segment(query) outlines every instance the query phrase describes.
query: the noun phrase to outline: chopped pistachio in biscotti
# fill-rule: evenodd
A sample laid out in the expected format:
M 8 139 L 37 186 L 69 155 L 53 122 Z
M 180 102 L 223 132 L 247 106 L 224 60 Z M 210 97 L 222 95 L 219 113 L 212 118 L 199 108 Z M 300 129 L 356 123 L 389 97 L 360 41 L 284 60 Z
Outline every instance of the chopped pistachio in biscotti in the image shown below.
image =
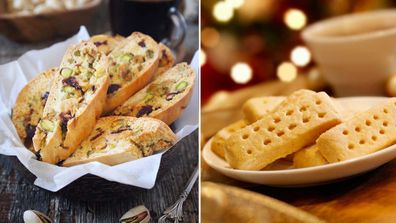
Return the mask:
M 242 109 L 245 118 L 249 123 L 253 123 L 258 120 L 262 118 L 264 115 L 273 110 L 276 106 L 280 104 L 281 101 L 283 101 L 284 97 L 265 96 L 263 97 L 258 97 L 252 98 L 246 101 L 243 106 Z
M 27 84 L 21 91 L 18 96 L 15 104 L 13 108 L 12 116 L 12 120 L 16 128 L 18 134 L 20 138 L 26 147 L 33 150 L 32 145 L 32 139 L 34 135 L 37 125 L 42 115 L 44 107 L 46 103 L 52 81 L 58 69 L 53 68 L 46 71 L 38 75 Z
M 63 58 L 61 64 L 52 84 L 49 94 L 47 102 L 44 108 L 42 117 L 37 127 L 33 140 L 34 148 L 43 161 L 54 164 L 64 160 L 78 147 L 82 140 L 88 136 L 96 123 L 96 118 L 101 115 L 106 98 L 106 92 L 108 87 L 109 81 L 107 70 L 107 58 L 92 42 L 86 41 L 69 48 Z
M 226 141 L 230 135 L 237 131 L 238 130 L 243 128 L 247 126 L 246 120 L 239 120 L 225 127 L 215 134 L 215 135 L 212 140 L 211 147 L 212 151 L 222 158 L 225 158 L 225 147 Z
M 319 147 L 315 144 L 310 146 L 309 146 L 300 150 L 294 154 L 293 161 L 293 166 L 296 168 L 301 168 L 317 166 L 323 165 L 328 163 L 319 151 Z
M 98 49 L 100 51 L 107 55 L 124 39 L 119 39 L 109 35 L 102 34 L 100 35 L 91 36 L 90 41 L 93 42 Z
M 130 98 L 113 112 L 114 115 L 120 115 L 138 117 L 142 117 L 147 116 L 159 119 L 168 124 L 173 123 L 182 113 L 187 106 L 192 93 L 195 78 L 195 74 L 191 67 L 185 63 L 181 63 L 176 65 L 161 75 L 148 85 Z
M 141 33 L 134 32 L 117 46 L 109 55 L 109 69 L 110 85 L 107 92 L 107 103 L 105 108 L 106 112 L 112 111 L 115 108 L 123 103 L 131 96 L 150 82 L 158 67 L 159 55 L 160 53 L 158 44 L 150 37 Z
M 151 118 L 138 118 L 122 116 L 107 116 L 99 119 L 94 130 L 88 138 L 82 142 L 80 147 L 67 159 L 63 163 L 64 166 L 70 166 L 95 161 L 101 162 L 108 165 L 114 165 L 148 156 L 157 151 L 169 148 L 175 143 L 176 137 L 166 124 L 159 120 Z
M 309 145 L 313 144 L 319 135 L 330 128 L 340 123 L 340 114 L 327 94 L 323 92 L 318 93 L 307 90 L 300 90 L 293 93 L 283 101 L 271 112 L 266 115 L 261 119 L 231 135 L 227 140 L 225 155 L 227 161 L 232 168 L 248 170 L 260 170 L 276 160 L 287 156 Z
M 175 59 L 172 52 L 168 47 L 161 43 L 159 44 L 160 54 L 160 55 L 158 67 L 156 74 L 154 75 L 154 79 L 155 78 L 162 74 L 169 69 L 175 64 Z
M 320 153 L 324 156 L 327 161 L 331 163 L 350 159 L 369 154 L 385 148 L 395 143 L 396 141 L 396 98 L 391 98 L 386 102 L 375 106 L 366 111 L 358 113 L 348 120 L 322 134 L 317 141 Z

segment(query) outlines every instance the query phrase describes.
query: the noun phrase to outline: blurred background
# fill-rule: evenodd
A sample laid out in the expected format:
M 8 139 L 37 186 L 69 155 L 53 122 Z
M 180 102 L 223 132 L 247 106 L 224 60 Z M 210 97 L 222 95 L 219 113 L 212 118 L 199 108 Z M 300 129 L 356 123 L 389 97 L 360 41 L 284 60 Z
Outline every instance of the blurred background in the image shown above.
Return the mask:
M 261 95 L 281 95 L 298 88 L 310 88 L 316 90 L 332 91 L 322 79 L 320 71 L 312 59 L 310 51 L 303 43 L 300 37 L 300 33 L 306 26 L 319 20 L 344 14 L 392 7 L 396 6 L 396 1 L 392 0 L 325 0 L 321 1 L 309 0 L 294 1 L 290 0 L 202 0 L 201 52 L 202 82 L 202 103 L 207 106 L 202 111 L 210 110 L 220 104 L 225 105 L 220 101 L 231 95 L 238 95 L 229 93 L 238 90 L 241 99 Z M 211 96 L 215 96 L 210 100 Z
M 171 47 L 174 52 L 177 56 L 177 61 L 190 61 L 194 53 L 199 47 L 198 33 L 199 33 L 198 23 L 199 19 L 198 16 L 199 0 L 193 0 L 131 1 L 117 0 L 0 0 L 0 64 L 12 61 L 20 56 L 28 50 L 45 48 L 55 43 L 68 38 L 77 33 L 81 25 L 86 26 L 90 35 L 101 34 L 119 33 L 119 27 L 126 27 L 129 33 L 133 31 L 147 32 L 149 29 L 142 30 L 135 27 L 156 27 L 149 30 L 160 32 L 162 27 L 168 24 L 163 24 L 171 20 L 165 15 L 159 13 L 159 11 L 167 10 L 171 7 L 175 7 L 186 22 L 186 35 L 183 42 L 178 47 Z M 156 13 L 151 13 L 150 8 L 155 8 Z M 143 19 L 144 16 L 149 16 L 152 20 Z M 149 22 L 155 22 L 156 26 L 152 26 Z M 156 32 L 149 35 L 155 36 Z M 136 13 L 138 6 L 140 10 Z M 133 18 L 136 16 L 141 19 Z

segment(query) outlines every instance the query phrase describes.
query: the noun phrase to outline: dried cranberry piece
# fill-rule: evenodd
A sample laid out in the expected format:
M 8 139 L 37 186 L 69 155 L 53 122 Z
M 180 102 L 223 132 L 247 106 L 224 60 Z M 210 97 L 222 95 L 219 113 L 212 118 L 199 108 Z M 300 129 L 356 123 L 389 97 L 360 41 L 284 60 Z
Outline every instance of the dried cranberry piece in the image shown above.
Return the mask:
M 152 106 L 150 105 L 144 105 L 146 106 L 142 106 L 140 110 L 138 112 L 136 116 L 137 117 L 141 117 L 145 115 L 149 115 L 153 110 Z
M 70 77 L 69 77 L 65 79 L 62 80 L 62 82 L 64 85 L 68 85 L 73 87 L 74 88 L 78 90 L 82 90 L 76 78 L 77 77 L 72 76 Z
M 106 39 L 105 41 L 99 42 L 101 41 L 94 42 L 94 44 L 97 48 L 98 47 L 102 45 L 107 45 L 108 43 Z
M 137 44 L 142 47 L 146 47 L 146 45 L 144 41 L 145 40 L 142 40 Z
M 121 86 L 117 84 L 111 84 L 108 89 L 107 94 L 111 94 L 119 89 Z
M 28 124 L 25 128 L 26 137 L 24 143 L 25 146 L 28 147 L 32 144 L 32 139 L 35 133 L 36 127 L 35 125 Z
M 170 92 L 172 93 L 168 93 L 166 96 L 166 100 L 169 101 L 171 101 L 174 97 L 175 96 L 180 93 L 178 92 Z
M 47 92 L 44 93 L 41 97 L 41 99 L 44 101 L 44 105 L 45 104 L 48 98 L 49 94 L 48 90 Z
M 69 120 L 73 118 L 73 117 L 70 112 L 66 113 L 62 112 L 61 114 L 60 112 L 61 124 L 62 136 L 63 134 L 64 138 L 67 131 L 67 124 Z

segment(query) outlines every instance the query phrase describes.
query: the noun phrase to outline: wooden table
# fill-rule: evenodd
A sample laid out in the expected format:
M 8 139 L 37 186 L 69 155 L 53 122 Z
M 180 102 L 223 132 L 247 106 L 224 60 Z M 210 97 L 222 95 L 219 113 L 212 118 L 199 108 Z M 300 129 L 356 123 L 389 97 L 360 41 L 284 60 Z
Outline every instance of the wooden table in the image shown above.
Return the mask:
M 175 166 L 157 183 L 153 189 L 145 191 L 134 196 L 127 200 L 115 200 L 103 202 L 94 202 L 74 200 L 65 197 L 60 193 L 52 193 L 35 186 L 30 182 L 22 177 L 20 173 L 13 168 L 13 164 L 10 158 L 5 156 L 0 156 L 0 222 L 10 222 L 14 223 L 23 222 L 22 217 L 23 212 L 28 209 L 33 209 L 41 211 L 49 215 L 55 222 L 98 223 L 102 223 L 118 222 L 118 219 L 129 209 L 142 204 L 146 205 L 151 212 L 152 216 L 155 221 L 160 217 L 163 210 L 167 207 L 175 202 L 178 198 L 198 162 L 198 130 L 177 144 L 175 149 L 180 151 L 181 166 Z M 0 64 L 6 63 L 15 59 L 28 50 L 44 48 L 60 40 L 56 40 L 48 42 L 32 44 L 19 44 L 8 40 L 0 36 Z M 198 222 L 198 184 L 196 183 L 191 193 L 185 202 L 183 210 L 185 222 Z M 183 54 L 186 61 L 190 60 L 193 54 L 198 49 L 198 26 L 195 21 L 190 21 L 188 35 L 184 44 Z M 105 0 L 103 4 L 92 23 L 87 25 L 88 29 L 91 34 L 103 33 L 109 31 L 109 25 L 106 4 Z

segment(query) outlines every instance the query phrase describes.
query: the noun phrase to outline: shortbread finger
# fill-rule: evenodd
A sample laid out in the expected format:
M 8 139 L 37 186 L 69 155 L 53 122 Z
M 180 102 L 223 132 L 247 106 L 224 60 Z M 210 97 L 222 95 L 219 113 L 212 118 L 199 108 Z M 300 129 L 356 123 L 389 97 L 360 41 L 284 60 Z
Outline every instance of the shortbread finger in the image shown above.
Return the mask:
M 252 170 L 259 170 L 278 159 L 284 157 L 301 149 L 308 145 L 313 144 L 318 136 L 323 132 L 334 126 L 340 122 L 340 115 L 327 94 L 323 92 L 317 93 L 307 90 L 300 90 L 295 92 L 288 97 L 273 111 L 256 122 L 242 129 L 231 135 L 227 141 L 225 156 L 230 166 L 237 169 Z
M 266 114 L 271 111 L 278 105 L 283 101 L 283 97 L 266 96 L 264 97 L 260 97 L 252 98 L 246 101 L 243 106 L 242 109 L 245 119 L 250 123 L 252 123 L 260 119 Z
M 296 168 L 301 168 L 324 165 L 328 163 L 321 154 L 317 145 L 315 144 L 313 145 L 308 147 L 300 150 L 294 154 L 293 161 L 293 166 Z
M 357 114 L 352 118 L 322 134 L 317 141 L 320 153 L 323 155 L 328 162 L 336 162 L 350 159 L 375 152 L 396 143 L 396 98 L 393 98 L 388 101 L 379 105 L 377 105 L 366 111 Z
M 212 151 L 222 158 L 225 158 L 225 147 L 226 141 L 229 137 L 232 134 L 238 130 L 244 128 L 247 124 L 245 120 L 239 120 L 229 125 L 222 129 L 213 137 L 211 145 L 211 149 L 214 150 Z

